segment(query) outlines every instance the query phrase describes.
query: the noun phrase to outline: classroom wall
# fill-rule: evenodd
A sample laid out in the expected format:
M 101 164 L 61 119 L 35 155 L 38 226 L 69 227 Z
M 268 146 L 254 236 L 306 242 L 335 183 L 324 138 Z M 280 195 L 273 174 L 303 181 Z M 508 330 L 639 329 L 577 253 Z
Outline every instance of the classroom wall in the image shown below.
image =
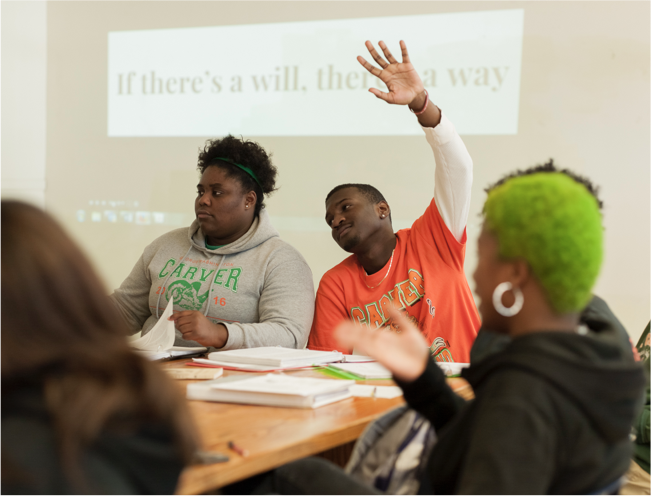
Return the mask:
M 125 278 L 147 244 L 173 226 L 79 222 L 78 211 L 104 210 L 112 202 L 152 211 L 170 209 L 192 219 L 197 149 L 211 136 L 159 138 L 107 138 L 107 36 L 110 31 L 278 22 L 521 8 L 525 9 L 519 123 L 516 135 L 486 136 L 462 136 L 474 160 L 475 173 L 468 230 L 466 269 L 471 288 L 484 187 L 508 172 L 554 158 L 557 163 L 588 176 L 601 186 L 607 256 L 595 292 L 607 301 L 635 339 L 649 320 L 649 9 L 646 2 L 139 2 L 54 2 L 47 5 L 47 186 L 44 203 L 85 247 L 111 289 Z M 316 285 L 324 272 L 347 256 L 332 240 L 323 218 L 323 198 L 332 187 L 343 182 L 370 182 L 383 192 L 392 207 L 396 228 L 407 227 L 427 207 L 433 191 L 433 160 L 428 146 L 422 137 L 249 137 L 273 152 L 279 171 L 280 190 L 267 201 L 270 214 L 282 237 L 301 251 L 312 268 Z M 3 104 L 3 180 L 5 169 L 5 110 Z M 351 47 L 351 57 L 364 53 L 364 47 Z M 446 105 L 431 92 L 431 99 L 445 111 Z M 3 14 L 3 59 L 5 51 L 5 18 Z M 375 98 L 361 91 L 359 98 Z
M 2 58 L 1 93 L 2 144 L 1 149 L 2 177 L 2 198 L 23 200 L 43 207 L 45 203 L 46 98 L 47 7 L 44 1 L 27 2 L 2 2 L 1 7 Z

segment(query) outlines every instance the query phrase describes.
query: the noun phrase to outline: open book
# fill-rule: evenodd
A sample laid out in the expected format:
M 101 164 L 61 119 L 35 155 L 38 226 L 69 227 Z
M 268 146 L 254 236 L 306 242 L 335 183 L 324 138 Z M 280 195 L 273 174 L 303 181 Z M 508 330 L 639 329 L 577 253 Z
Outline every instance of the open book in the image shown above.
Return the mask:
M 163 314 L 151 330 L 143 336 L 130 342 L 131 346 L 138 352 L 153 361 L 168 360 L 206 352 L 208 348 L 202 347 L 180 347 L 174 346 L 175 336 L 175 329 L 174 322 L 168 320 L 173 311 L 173 298 L 171 298 Z
M 248 368 L 252 365 L 270 368 L 292 368 L 334 362 L 342 360 L 342 354 L 336 351 L 328 352 L 303 349 L 300 350 L 276 346 L 278 347 L 262 347 L 214 352 L 208 355 L 209 360 L 219 365 Z
M 269 374 L 262 376 L 244 377 L 239 380 L 229 377 L 224 379 L 191 384 L 187 388 L 187 395 L 188 399 L 259 405 L 277 406 L 299 408 L 315 408 L 348 398 L 352 395 L 350 389 L 356 382 L 351 380 L 339 380 L 319 379 L 291 376 L 283 374 Z

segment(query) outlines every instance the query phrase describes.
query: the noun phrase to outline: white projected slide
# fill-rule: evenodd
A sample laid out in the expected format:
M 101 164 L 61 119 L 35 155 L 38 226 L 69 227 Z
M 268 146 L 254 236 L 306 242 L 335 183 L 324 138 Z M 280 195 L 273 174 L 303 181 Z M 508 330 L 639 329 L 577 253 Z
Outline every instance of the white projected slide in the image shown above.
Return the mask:
M 418 135 L 422 133 L 409 113 L 379 101 L 367 91 L 371 85 L 385 90 L 384 85 L 360 66 L 355 57 L 361 55 L 372 61 L 364 45 L 365 40 L 385 40 L 396 57 L 400 56 L 399 39 L 405 40 L 412 60 L 432 98 L 451 118 L 461 134 L 517 134 L 523 24 L 524 10 L 509 10 L 266 24 L 118 32 L 108 33 L 108 135 L 116 137 L 151 136 L 218 136 L 230 133 L 258 136 Z

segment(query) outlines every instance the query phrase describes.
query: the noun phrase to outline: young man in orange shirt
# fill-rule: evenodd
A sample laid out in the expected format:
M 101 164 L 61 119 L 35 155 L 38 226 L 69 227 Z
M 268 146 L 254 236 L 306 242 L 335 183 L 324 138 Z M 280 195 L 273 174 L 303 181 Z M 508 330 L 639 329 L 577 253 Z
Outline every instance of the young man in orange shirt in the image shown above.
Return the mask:
M 397 332 L 401 331 L 388 317 L 387 306 L 394 304 L 403 309 L 426 337 L 432 354 L 439 361 L 469 362 L 469 352 L 480 325 L 478 313 L 463 270 L 466 241 L 466 223 L 469 209 L 472 178 L 472 160 L 454 127 L 438 107 L 431 103 L 421 80 L 410 61 L 405 44 L 401 40 L 402 64 L 396 60 L 383 42 L 378 43 L 387 60 L 379 55 L 368 40 L 365 45 L 381 69 L 375 67 L 359 56 L 358 61 L 371 73 L 387 84 L 388 94 L 372 88 L 368 91 L 390 104 L 407 105 L 417 117 L 433 150 L 436 163 L 434 197 L 424 214 L 411 227 L 394 233 L 391 222 L 390 207 L 380 192 L 370 185 L 346 184 L 335 187 L 326 198 L 326 220 L 338 245 L 352 255 L 323 275 L 317 292 L 315 314 L 308 343 L 309 349 L 330 350 L 339 348 L 331 333 L 342 320 L 351 319 L 375 328 L 386 327 Z M 354 351 L 338 349 L 347 353 Z

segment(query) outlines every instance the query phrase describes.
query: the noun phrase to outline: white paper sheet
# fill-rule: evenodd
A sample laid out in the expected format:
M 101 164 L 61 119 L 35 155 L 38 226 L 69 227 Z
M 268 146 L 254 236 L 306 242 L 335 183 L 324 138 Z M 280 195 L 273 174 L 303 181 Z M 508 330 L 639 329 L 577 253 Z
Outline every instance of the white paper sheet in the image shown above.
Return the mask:
M 451 362 L 436 362 L 438 366 L 442 369 L 446 376 L 455 376 L 460 374 L 463 369 L 469 367 L 470 365 L 469 363 Z
M 168 350 L 173 347 L 175 339 L 175 329 L 174 322 L 167 319 L 172 315 L 174 303 L 172 296 L 165 310 L 153 328 L 146 334 L 140 338 L 133 340 L 130 344 L 135 348 L 139 350 L 154 352 L 160 352 Z

